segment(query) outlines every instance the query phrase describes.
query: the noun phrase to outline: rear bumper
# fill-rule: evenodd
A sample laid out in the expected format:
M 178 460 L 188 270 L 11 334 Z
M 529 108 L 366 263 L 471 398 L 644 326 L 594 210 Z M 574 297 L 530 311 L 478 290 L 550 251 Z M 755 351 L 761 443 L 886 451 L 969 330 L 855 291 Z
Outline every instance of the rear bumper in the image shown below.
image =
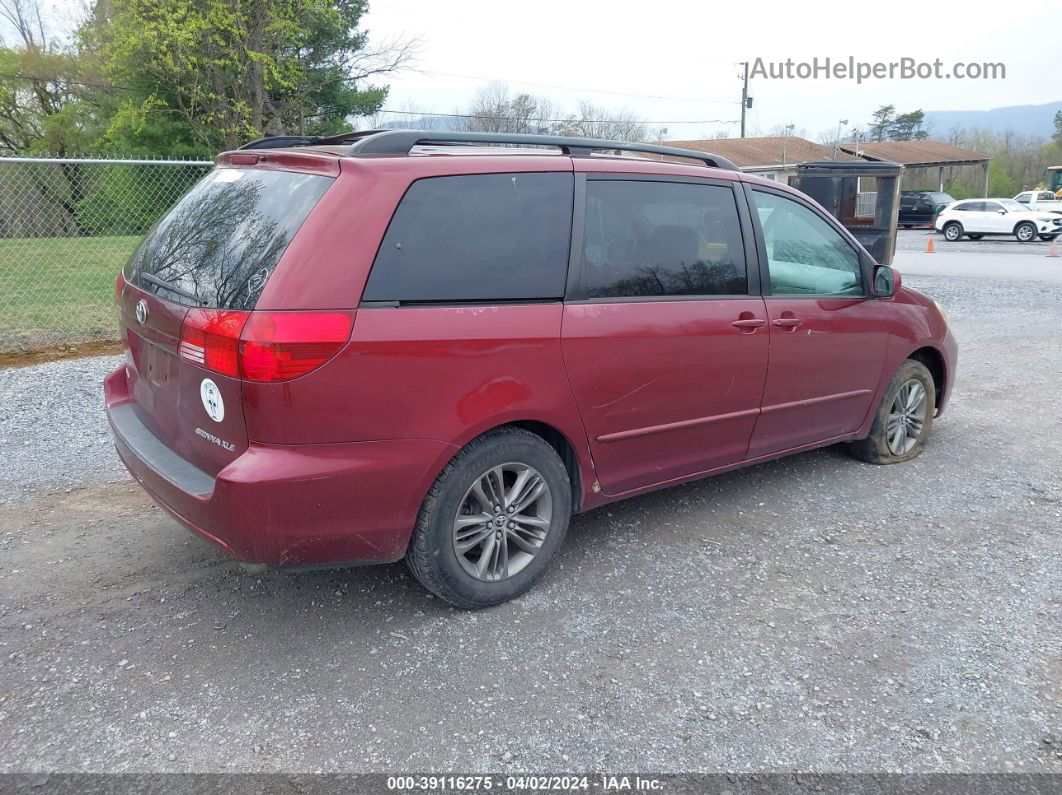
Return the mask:
M 156 502 L 187 528 L 217 545 L 239 561 L 276 566 L 390 562 L 402 558 L 422 499 L 435 473 L 456 449 L 436 440 L 398 440 L 306 445 L 268 445 L 255 443 L 214 476 L 193 466 L 159 441 L 137 418 L 126 388 L 125 366 L 109 374 L 104 383 L 108 416 L 119 455 L 125 466 Z

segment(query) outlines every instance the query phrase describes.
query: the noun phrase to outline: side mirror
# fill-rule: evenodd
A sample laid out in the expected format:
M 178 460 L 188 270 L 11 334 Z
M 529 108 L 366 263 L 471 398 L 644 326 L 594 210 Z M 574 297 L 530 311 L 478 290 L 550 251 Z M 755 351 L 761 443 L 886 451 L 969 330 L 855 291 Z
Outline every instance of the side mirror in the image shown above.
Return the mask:
M 894 296 L 900 287 L 901 281 L 900 274 L 888 266 L 878 265 L 874 272 L 874 295 L 881 298 Z
M 1008 211 L 1006 209 L 1002 209 L 997 212 L 1001 215 L 1007 214 Z

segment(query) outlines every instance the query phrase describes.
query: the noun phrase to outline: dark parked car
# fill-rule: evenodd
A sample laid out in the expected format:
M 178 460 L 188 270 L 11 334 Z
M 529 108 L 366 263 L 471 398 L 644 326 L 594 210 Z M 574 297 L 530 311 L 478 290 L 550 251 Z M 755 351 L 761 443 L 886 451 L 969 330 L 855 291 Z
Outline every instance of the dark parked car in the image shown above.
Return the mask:
M 585 139 L 387 131 L 291 142 L 229 153 L 149 232 L 116 282 L 126 360 L 105 382 L 106 406 L 120 457 L 146 490 L 181 523 L 246 564 L 299 567 L 406 560 L 420 583 L 451 603 L 472 609 L 514 598 L 541 577 L 563 540 L 571 514 L 663 487 L 842 441 L 858 458 L 885 465 L 918 456 L 952 386 L 958 351 L 942 310 L 931 299 L 900 285 L 900 274 L 874 263 L 845 229 L 806 196 L 788 187 L 740 173 L 727 161 L 704 153 Z M 623 148 L 700 161 L 688 164 L 614 155 Z
M 948 194 L 943 192 L 915 191 L 901 191 L 898 224 L 905 228 L 911 228 L 915 226 L 931 226 L 939 212 L 945 207 L 956 200 Z

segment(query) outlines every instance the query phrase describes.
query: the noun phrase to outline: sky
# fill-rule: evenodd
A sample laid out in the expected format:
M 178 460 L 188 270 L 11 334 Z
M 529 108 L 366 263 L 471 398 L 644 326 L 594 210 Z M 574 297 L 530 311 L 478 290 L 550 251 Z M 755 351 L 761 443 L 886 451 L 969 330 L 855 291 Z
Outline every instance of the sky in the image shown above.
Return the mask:
M 741 83 L 739 62 L 825 59 L 888 62 L 907 57 L 926 62 L 941 58 L 947 71 L 955 62 L 1000 62 L 1006 66 L 1005 80 L 924 80 L 750 79 L 753 106 L 747 117 L 748 135 L 771 134 L 786 125 L 814 140 L 829 130 L 867 128 L 872 112 L 883 104 L 895 104 L 898 110 L 974 110 L 1024 104 L 1039 104 L 1060 99 L 1058 53 L 1050 48 L 1048 31 L 1062 22 L 1057 0 L 968 1 L 958 4 L 840 2 L 665 0 L 648 2 L 552 0 L 518 3 L 501 0 L 431 0 L 370 0 L 364 25 L 374 43 L 415 38 L 419 52 L 412 66 L 385 79 L 392 89 L 385 107 L 395 111 L 461 112 L 477 90 L 493 80 L 507 83 L 513 91 L 546 96 L 564 113 L 572 112 L 582 99 L 608 110 L 630 110 L 673 141 L 739 133 Z M 77 17 L 86 0 L 41 0 L 48 14 L 59 24 Z
M 668 0 L 649 2 L 538 0 L 533 3 L 474 0 L 446 3 L 411 0 L 372 0 L 364 24 L 375 42 L 406 36 L 420 41 L 415 67 L 391 77 L 388 109 L 449 112 L 466 107 L 475 90 L 493 79 L 508 83 L 514 91 L 545 95 L 569 112 L 581 98 L 610 109 L 629 109 L 674 140 L 705 137 L 725 131 L 738 136 L 741 86 L 738 62 L 824 59 L 887 62 L 909 57 L 919 61 L 943 60 L 946 71 L 956 62 L 1003 62 L 1007 78 L 999 80 L 812 80 L 750 80 L 753 107 L 748 113 L 749 134 L 767 134 L 789 123 L 812 139 L 848 120 L 845 130 L 867 126 L 873 111 L 883 104 L 895 104 L 899 110 L 968 110 L 1043 103 L 1062 98 L 1058 83 L 1057 54 L 1048 45 L 1046 20 L 1060 21 L 1058 2 L 1023 0 L 1004 4 L 971 0 L 961 4 L 821 2 L 723 2 Z

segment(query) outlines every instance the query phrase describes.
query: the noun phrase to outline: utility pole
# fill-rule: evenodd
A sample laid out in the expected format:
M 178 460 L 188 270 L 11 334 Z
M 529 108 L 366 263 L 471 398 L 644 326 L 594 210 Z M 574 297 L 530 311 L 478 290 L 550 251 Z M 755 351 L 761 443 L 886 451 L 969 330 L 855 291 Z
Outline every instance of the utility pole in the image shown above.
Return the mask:
M 748 95 L 748 87 L 749 61 L 741 62 L 743 66 L 743 83 L 741 100 L 740 138 L 746 138 L 746 111 L 751 105 L 751 100 Z

